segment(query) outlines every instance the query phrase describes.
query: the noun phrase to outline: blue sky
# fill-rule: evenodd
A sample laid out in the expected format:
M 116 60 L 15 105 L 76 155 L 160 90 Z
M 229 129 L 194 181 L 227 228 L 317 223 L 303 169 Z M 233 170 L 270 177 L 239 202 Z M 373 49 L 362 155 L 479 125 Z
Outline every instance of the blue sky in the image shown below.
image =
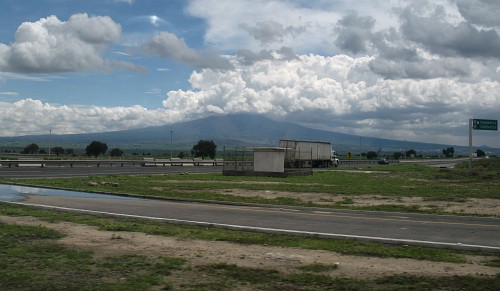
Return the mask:
M 189 87 L 188 76 L 194 68 L 182 65 L 168 59 L 147 58 L 137 54 L 135 46 L 152 38 L 157 33 L 163 30 L 175 32 L 192 39 L 189 44 L 198 46 L 202 45 L 202 32 L 203 23 L 200 19 L 189 17 L 183 13 L 185 1 L 143 1 L 130 4 L 126 1 L 55 1 L 3 1 L 8 3 L 2 13 L 1 22 L 1 43 L 8 44 L 14 42 L 16 29 L 24 22 L 35 22 L 53 15 L 61 21 L 66 21 L 73 15 L 83 13 L 93 16 L 107 16 L 121 26 L 121 36 L 119 41 L 110 45 L 100 53 L 104 59 L 129 62 L 144 68 L 144 72 L 138 73 L 122 69 L 110 71 L 95 69 L 74 70 L 70 72 L 50 72 L 46 74 L 24 74 L 11 78 L 2 84 L 2 91 L 12 91 L 23 97 L 36 99 L 52 104 L 111 106 L 125 106 L 140 105 L 150 109 L 162 107 L 161 103 L 168 91 Z M 38 78 L 38 81 L 25 81 L 23 77 Z M 161 11 L 162 18 L 156 16 Z M 128 50 L 135 51 L 127 55 Z
M 389 1 L 219 0 L 99 0 L 80 1 L 48 0 L 29 1 L 3 0 L 0 14 L 0 136 L 53 133 L 58 134 L 109 131 L 180 122 L 214 115 L 237 113 L 255 113 L 316 128 L 366 136 L 437 143 L 466 145 L 468 141 L 467 123 L 469 118 L 500 119 L 500 2 L 488 0 Z M 475 131 L 473 144 L 500 147 L 499 133 Z

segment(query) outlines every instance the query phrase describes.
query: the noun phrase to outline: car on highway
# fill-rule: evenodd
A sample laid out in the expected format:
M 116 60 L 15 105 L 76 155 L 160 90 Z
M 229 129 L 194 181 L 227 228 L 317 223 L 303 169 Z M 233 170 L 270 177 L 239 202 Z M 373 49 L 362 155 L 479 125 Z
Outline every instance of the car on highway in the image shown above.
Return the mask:
M 390 163 L 387 159 L 383 158 L 385 159 L 380 159 L 378 162 L 378 164 L 385 165 L 389 165 Z

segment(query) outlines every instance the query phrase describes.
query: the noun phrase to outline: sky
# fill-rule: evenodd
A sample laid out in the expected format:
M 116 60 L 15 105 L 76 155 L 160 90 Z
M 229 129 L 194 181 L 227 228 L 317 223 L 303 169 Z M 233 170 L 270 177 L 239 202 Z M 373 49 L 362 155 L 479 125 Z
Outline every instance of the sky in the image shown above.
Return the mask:
M 359 0 L 126 0 L 0 0 L 0 136 L 102 132 L 169 124 L 224 114 L 253 113 L 318 129 L 372 137 L 454 145 L 468 145 L 468 119 L 500 119 L 500 0 L 387 0 L 381 1 Z M 500 147 L 499 131 L 477 131 L 473 131 L 473 145 Z

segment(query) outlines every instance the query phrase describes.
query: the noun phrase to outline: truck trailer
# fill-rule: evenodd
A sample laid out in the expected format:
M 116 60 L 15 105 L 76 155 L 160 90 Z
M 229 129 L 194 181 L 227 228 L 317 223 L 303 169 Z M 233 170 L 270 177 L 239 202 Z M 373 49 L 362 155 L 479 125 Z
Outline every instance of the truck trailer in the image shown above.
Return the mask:
M 279 141 L 279 147 L 285 148 L 285 168 L 296 168 L 319 167 L 328 167 L 332 166 L 337 167 L 339 163 L 335 151 L 333 150 L 330 142 L 312 141 L 288 140 L 283 139 Z

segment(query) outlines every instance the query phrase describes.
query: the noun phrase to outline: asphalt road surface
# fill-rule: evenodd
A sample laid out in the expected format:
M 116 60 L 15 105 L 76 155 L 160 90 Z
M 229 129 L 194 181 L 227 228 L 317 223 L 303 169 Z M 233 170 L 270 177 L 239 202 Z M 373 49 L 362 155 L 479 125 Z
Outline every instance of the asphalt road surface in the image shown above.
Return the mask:
M 0 177 L 9 178 L 33 178 L 56 177 L 71 177 L 92 176 L 118 174 L 128 175 L 153 174 L 160 174 L 181 173 L 185 172 L 196 173 L 222 172 L 222 166 L 175 166 L 143 167 L 139 166 L 129 167 L 110 167 L 103 166 L 99 167 L 93 166 L 88 167 L 14 167 L 10 168 L 6 167 L 0 167 Z
M 57 195 L 56 190 L 46 190 L 40 195 L 31 195 L 36 192 L 29 187 L 3 186 L 12 187 L 10 191 L 22 195 L 23 199 L 11 202 L 66 210 L 126 217 L 137 217 L 169 222 L 199 225 L 208 225 L 217 227 L 265 232 L 309 235 L 334 238 L 363 240 L 412 245 L 419 245 L 465 249 L 473 249 L 500 252 L 500 219 L 494 218 L 458 216 L 424 215 L 418 214 L 354 211 L 286 207 L 282 208 L 190 202 L 137 199 L 126 199 L 114 197 L 98 196 L 92 197 L 92 194 L 82 194 L 88 197 L 62 195 L 52 197 L 51 192 Z
M 190 165 L 178 166 L 160 166 L 154 167 L 128 166 L 123 167 L 115 166 L 107 166 L 104 160 L 100 168 L 95 165 L 88 166 L 62 167 L 55 166 L 39 167 L 12 167 L 10 168 L 6 166 L 0 167 L 0 177 L 11 178 L 32 178 L 55 177 L 76 177 L 96 175 L 127 174 L 133 175 L 146 174 L 163 174 L 188 172 L 197 173 L 222 172 L 222 166 L 194 166 Z M 402 160 L 401 163 L 413 163 L 430 166 L 439 167 L 452 167 L 457 163 L 465 159 L 450 159 L 448 160 Z M 348 168 L 360 166 L 356 164 L 348 164 L 344 165 L 340 164 L 339 168 Z M 381 166 L 377 164 L 370 164 L 370 166 Z

